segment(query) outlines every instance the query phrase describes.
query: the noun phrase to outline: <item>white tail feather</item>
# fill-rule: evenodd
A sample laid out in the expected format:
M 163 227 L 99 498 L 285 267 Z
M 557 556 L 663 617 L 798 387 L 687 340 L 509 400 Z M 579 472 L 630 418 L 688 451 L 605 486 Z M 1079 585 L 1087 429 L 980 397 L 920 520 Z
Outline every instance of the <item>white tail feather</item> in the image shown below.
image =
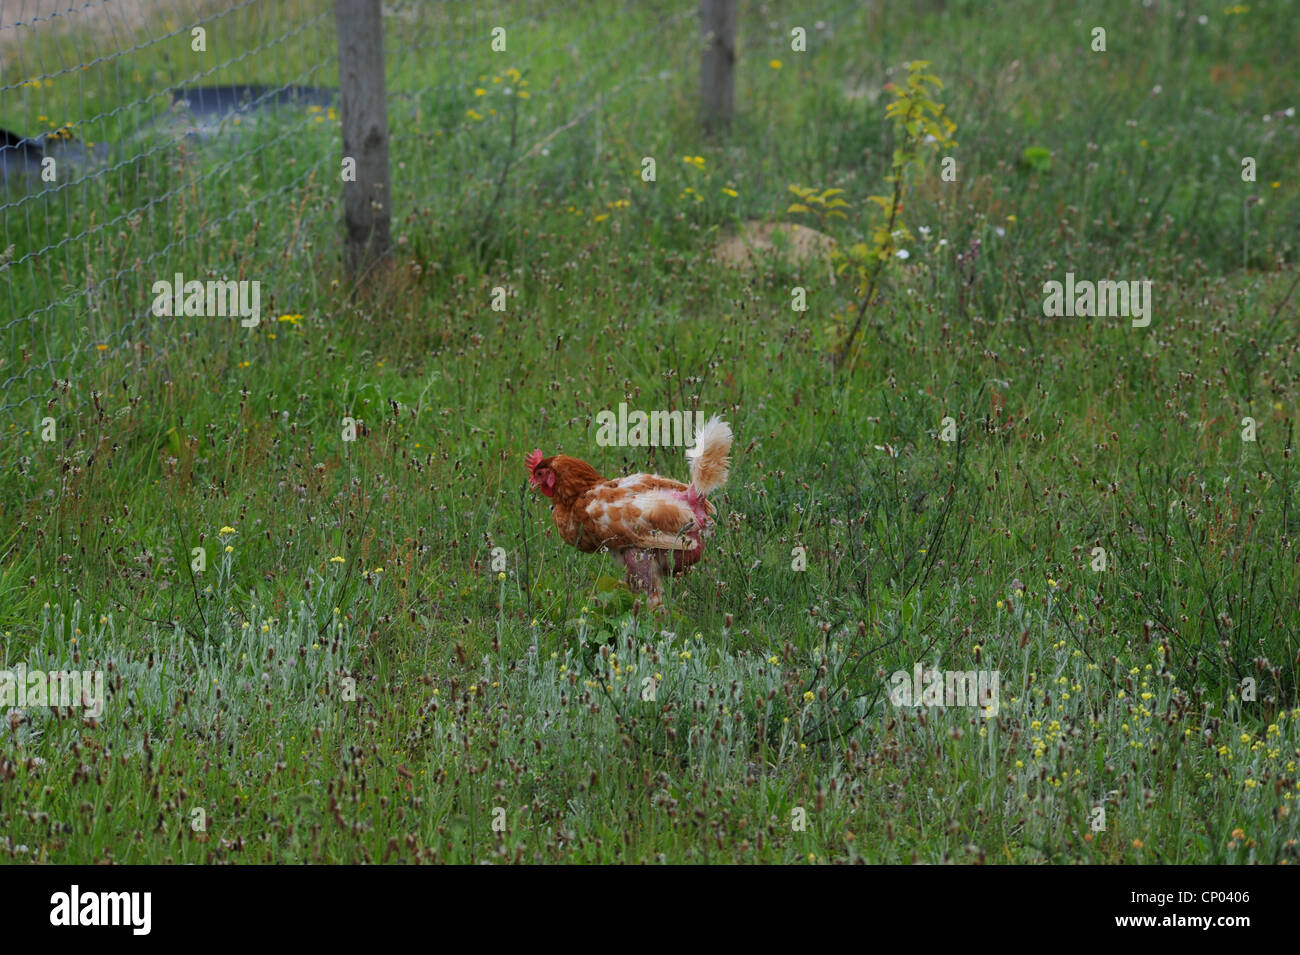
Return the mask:
M 706 495 L 726 483 L 729 473 L 729 454 L 733 440 L 733 434 L 729 425 L 718 416 L 713 416 L 695 436 L 695 446 L 685 452 L 690 460 L 691 484 L 701 496 Z

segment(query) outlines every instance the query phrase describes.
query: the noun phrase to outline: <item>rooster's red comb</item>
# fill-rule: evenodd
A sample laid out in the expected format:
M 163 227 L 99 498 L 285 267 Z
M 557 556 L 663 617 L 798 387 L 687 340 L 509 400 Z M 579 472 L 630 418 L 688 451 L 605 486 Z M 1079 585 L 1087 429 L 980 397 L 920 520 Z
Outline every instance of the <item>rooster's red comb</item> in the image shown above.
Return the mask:
M 532 453 L 526 456 L 525 461 L 527 467 L 531 478 L 536 468 L 543 458 L 543 452 L 539 449 L 535 449 Z

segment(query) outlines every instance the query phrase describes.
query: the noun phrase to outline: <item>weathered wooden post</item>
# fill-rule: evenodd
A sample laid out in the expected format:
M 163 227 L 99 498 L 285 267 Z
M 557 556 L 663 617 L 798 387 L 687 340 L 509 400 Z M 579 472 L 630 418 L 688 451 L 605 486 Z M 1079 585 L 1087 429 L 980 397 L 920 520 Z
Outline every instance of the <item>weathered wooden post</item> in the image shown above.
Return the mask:
M 338 41 L 339 81 L 342 130 L 344 219 L 346 228 L 345 261 L 349 274 L 357 275 L 391 254 L 390 216 L 389 135 L 386 107 L 386 85 L 380 0 L 334 0 Z
M 701 0 L 701 28 L 704 48 L 701 63 L 701 109 L 703 125 L 708 132 L 724 131 L 731 123 L 734 105 L 734 81 L 736 14 L 736 0 Z

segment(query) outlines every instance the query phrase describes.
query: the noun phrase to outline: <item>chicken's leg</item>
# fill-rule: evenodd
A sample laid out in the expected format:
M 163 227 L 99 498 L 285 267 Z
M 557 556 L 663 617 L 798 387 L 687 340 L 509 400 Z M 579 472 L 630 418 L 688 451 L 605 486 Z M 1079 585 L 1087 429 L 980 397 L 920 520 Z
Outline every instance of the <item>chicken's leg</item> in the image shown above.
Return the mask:
M 634 548 L 625 548 L 619 554 L 627 569 L 627 582 L 630 589 L 646 593 L 649 607 L 657 612 L 662 609 L 662 578 L 658 551 Z

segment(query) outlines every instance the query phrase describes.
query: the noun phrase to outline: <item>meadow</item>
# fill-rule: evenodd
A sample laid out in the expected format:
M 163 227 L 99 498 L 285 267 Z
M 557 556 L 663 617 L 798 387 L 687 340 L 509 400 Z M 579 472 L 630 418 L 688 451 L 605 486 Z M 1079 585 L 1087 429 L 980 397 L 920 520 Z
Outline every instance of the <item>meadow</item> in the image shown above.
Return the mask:
M 1300 576 L 1292 444 L 1300 381 L 1300 135 L 1296 5 L 932 0 L 910 4 L 741 4 L 735 120 L 711 135 L 699 127 L 697 26 L 692 3 L 395 5 L 390 66 L 394 257 L 359 281 L 342 271 L 336 116 L 318 108 L 199 149 L 154 136 L 125 109 L 78 135 L 148 143 L 84 202 L 36 197 L 6 220 L 1 260 L 12 315 L 64 302 L 6 335 L 0 376 L 35 397 L 0 422 L 0 668 L 103 670 L 104 713 L 34 706 L 0 716 L 0 859 L 8 862 L 1255 863 L 1295 863 L 1300 832 Z M 533 448 L 585 458 L 608 477 L 644 470 L 685 478 L 681 448 L 599 446 L 596 416 L 620 406 L 726 416 L 738 436 L 705 560 L 669 587 L 662 616 L 638 606 L 611 560 L 565 546 L 523 468 Z M 264 321 L 144 317 L 153 280 L 207 272 L 263 281 Z M 1045 282 L 1150 280 L 1151 321 L 1044 314 Z M 997 711 L 891 701 L 891 675 L 930 668 L 998 673 Z M 240 61 L 205 81 L 336 84 L 317 64 L 327 20 L 289 38 L 274 62 Z M 927 141 L 887 112 L 921 61 L 952 134 Z M 728 262 L 717 251 L 759 223 L 795 223 L 833 238 L 832 254 L 804 254 L 782 238 Z M 58 86 L 4 95 L 2 125 L 62 122 L 84 94 Z M 100 94 L 133 103 L 174 65 L 146 46 Z M 486 41 L 497 20 L 517 28 L 504 55 Z M 916 157 L 889 179 L 909 141 Z

